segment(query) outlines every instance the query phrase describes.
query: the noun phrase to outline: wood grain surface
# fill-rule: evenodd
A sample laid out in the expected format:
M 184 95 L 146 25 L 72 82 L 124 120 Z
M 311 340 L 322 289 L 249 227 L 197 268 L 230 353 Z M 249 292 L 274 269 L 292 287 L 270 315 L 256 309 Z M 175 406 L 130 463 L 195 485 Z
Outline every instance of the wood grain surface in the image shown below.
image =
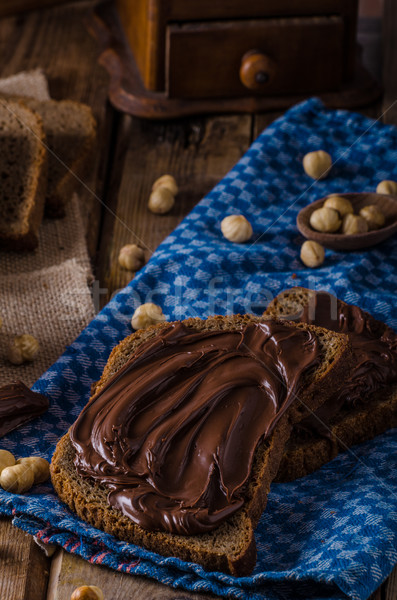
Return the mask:
M 5 600 L 45 600 L 50 565 L 50 561 L 46 558 L 45 554 L 36 544 L 31 536 L 12 526 L 10 520 L 1 518 L 0 523 L 0 599 Z
M 150 122 L 124 116 L 120 124 L 113 177 L 109 190 L 108 209 L 104 217 L 98 264 L 98 276 L 102 289 L 108 292 L 102 296 L 102 302 L 107 301 L 116 290 L 128 283 L 132 274 L 120 268 L 116 259 L 120 248 L 127 243 L 137 243 L 144 248 L 146 260 L 159 244 L 194 206 L 226 173 L 239 159 L 248 147 L 251 139 L 251 118 L 247 116 L 222 116 L 211 118 L 195 118 L 173 122 Z M 173 210 L 168 215 L 154 215 L 146 208 L 153 182 L 164 173 L 171 173 L 178 182 L 179 190 Z
M 107 175 L 109 151 L 115 113 L 110 107 L 107 101 L 108 75 L 97 63 L 97 51 L 96 44 L 87 33 L 84 23 L 94 4 L 90 0 L 71 5 L 57 7 L 50 10 L 38 11 L 0 20 L 0 77 L 6 77 L 23 70 L 42 68 L 48 78 L 51 96 L 56 99 L 66 98 L 86 103 L 91 106 L 98 123 L 98 146 L 99 150 L 96 154 L 96 162 L 91 176 L 85 179 L 79 190 L 85 209 L 89 216 L 90 227 L 87 233 L 89 250 L 91 255 L 95 254 L 100 221 L 104 204 L 103 195 Z
M 98 145 L 96 169 L 93 178 L 84 182 L 88 189 L 82 196 L 90 213 L 88 237 L 102 303 L 128 282 L 132 275 L 120 269 L 116 260 L 119 248 L 126 242 L 140 241 L 147 258 L 203 195 L 213 187 L 243 154 L 253 139 L 271 122 L 282 113 L 276 112 L 259 115 L 193 117 L 177 121 L 151 122 L 125 116 L 113 110 L 107 101 L 107 74 L 96 62 L 97 50 L 95 43 L 87 34 L 83 22 L 94 1 L 84 1 L 0 20 L 0 76 L 7 76 L 25 69 L 43 67 L 49 79 L 52 97 L 85 101 L 91 105 L 98 120 Z M 74 588 L 83 584 L 96 584 L 104 590 L 106 600 L 137 600 L 149 598 L 156 600 L 207 600 L 209 596 L 178 591 L 145 579 L 117 573 L 58 550 L 52 559 L 47 559 L 31 537 L 11 525 L 9 520 L 3 518 L 0 522 L 0 600 L 68 600 Z M 397 5 L 395 0 L 385 0 L 385 72 L 384 121 L 397 124 L 397 53 L 394 33 L 397 26 Z M 181 187 L 174 210 L 166 216 L 153 215 L 145 208 L 153 180 L 167 172 L 173 174 Z M 373 596 L 371 600 L 397 600 L 397 570 Z M 180 9 L 191 13 L 193 4 L 179 1 Z M 372 116 L 380 116 L 379 105 L 364 111 Z M 216 2 L 206 2 L 215 10 Z
M 39 8 L 43 8 L 64 3 L 69 0 L 1 0 L 0 9 L 0 17 L 15 14 L 20 12 L 34 10 Z
M 138 576 L 133 576 L 116 572 L 104 567 L 94 566 L 82 559 L 60 551 L 54 558 L 52 563 L 50 581 L 46 600 L 69 600 L 74 588 L 84 585 L 97 585 L 103 592 L 105 600 L 207 600 L 213 600 L 217 597 L 212 595 L 196 594 L 187 594 L 180 590 L 173 590 L 165 586 Z

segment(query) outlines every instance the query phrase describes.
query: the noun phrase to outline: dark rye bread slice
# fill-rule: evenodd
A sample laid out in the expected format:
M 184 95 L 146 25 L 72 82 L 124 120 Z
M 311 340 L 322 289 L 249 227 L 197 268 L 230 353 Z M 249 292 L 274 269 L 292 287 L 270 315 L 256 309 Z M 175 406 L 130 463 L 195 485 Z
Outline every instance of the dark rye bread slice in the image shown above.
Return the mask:
M 389 429 L 397 426 L 397 384 L 386 389 L 382 389 L 373 394 L 365 400 L 365 404 L 351 408 L 344 408 L 329 422 L 329 436 L 325 437 L 318 434 L 294 430 L 287 444 L 275 481 L 290 481 L 306 475 L 316 470 L 352 446 L 371 439 Z M 270 317 L 290 320 L 297 319 L 315 291 L 297 287 L 283 292 L 276 297 L 269 305 L 264 314 Z M 386 329 L 386 325 L 378 321 L 380 331 Z
M 42 119 L 48 147 L 48 181 L 45 208 L 45 215 L 54 218 L 59 218 L 65 216 L 65 206 L 88 173 L 93 164 L 94 150 L 96 138 L 96 122 L 90 107 L 84 104 L 69 100 L 58 101 L 54 100 L 40 101 L 33 98 L 20 98 L 29 108 L 39 114 Z
M 313 409 L 329 396 L 330 392 L 344 376 L 349 368 L 350 358 L 350 348 L 347 336 L 336 334 L 317 328 L 300 324 L 287 324 L 289 326 L 314 332 L 320 344 L 320 363 L 313 369 L 305 374 L 299 396 L 279 421 L 271 435 L 260 443 L 255 453 L 251 476 L 245 493 L 246 501 L 243 507 L 228 520 L 209 533 L 187 536 L 144 530 L 119 511 L 109 505 L 107 499 L 108 489 L 92 480 L 79 476 L 74 465 L 75 450 L 67 433 L 58 444 L 51 463 L 51 475 L 54 488 L 62 500 L 84 520 L 124 541 L 129 541 L 142 546 L 151 551 L 167 556 L 176 556 L 184 560 L 198 563 L 208 570 L 218 570 L 241 576 L 251 573 L 256 561 L 256 552 L 254 529 L 266 504 L 271 482 L 277 471 L 284 447 L 292 428 L 292 424 L 306 414 L 307 406 Z M 162 323 L 145 330 L 138 331 L 121 342 L 112 352 L 100 380 L 95 387 L 95 392 L 99 392 L 109 378 L 126 363 L 140 344 L 153 337 L 170 323 Z M 250 323 L 266 322 L 268 318 L 236 315 L 228 317 L 211 317 L 207 320 L 189 319 L 183 322 L 185 326 L 198 330 L 238 330 Z
M 45 204 L 45 214 L 50 217 L 57 218 L 65 216 L 65 206 L 71 198 L 75 190 L 79 188 L 81 182 L 88 173 L 93 163 L 94 151 L 96 136 L 96 123 L 90 107 L 84 104 L 69 100 L 57 101 L 53 100 L 43 101 L 32 99 L 25 99 L 26 104 L 40 115 L 42 119 L 47 140 L 49 161 L 47 194 Z
M 0 247 L 13 250 L 32 250 L 38 246 L 38 232 L 43 215 L 47 176 L 47 154 L 45 146 L 45 135 L 42 122 L 39 116 L 21 102 L 9 101 L 0 99 Z

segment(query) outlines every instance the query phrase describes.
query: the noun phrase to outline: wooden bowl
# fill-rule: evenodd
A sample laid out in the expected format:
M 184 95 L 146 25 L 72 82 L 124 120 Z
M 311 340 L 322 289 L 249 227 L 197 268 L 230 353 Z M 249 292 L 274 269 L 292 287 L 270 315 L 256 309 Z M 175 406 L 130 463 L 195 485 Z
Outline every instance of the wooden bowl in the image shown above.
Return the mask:
M 297 226 L 301 234 L 308 239 L 318 242 L 327 248 L 352 251 L 367 248 L 380 243 L 385 240 L 397 231 L 397 196 L 388 195 L 373 193 L 350 193 L 340 194 L 335 193 L 313 202 L 304 208 L 298 213 L 297 220 Z M 353 204 L 354 212 L 357 215 L 362 207 L 370 205 L 376 205 L 386 218 L 385 227 L 365 233 L 350 235 L 339 233 L 324 233 L 314 230 L 310 225 L 310 218 L 312 213 L 317 209 L 322 207 L 326 199 L 332 195 L 337 195 L 348 199 Z

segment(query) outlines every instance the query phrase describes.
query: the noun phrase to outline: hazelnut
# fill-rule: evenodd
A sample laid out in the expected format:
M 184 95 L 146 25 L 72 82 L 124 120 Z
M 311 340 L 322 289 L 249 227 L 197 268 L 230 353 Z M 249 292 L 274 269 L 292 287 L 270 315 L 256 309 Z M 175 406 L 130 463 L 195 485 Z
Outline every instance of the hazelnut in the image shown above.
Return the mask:
M 325 201 L 323 207 L 331 208 L 338 211 L 341 217 L 347 214 L 353 214 L 354 210 L 351 202 L 347 199 L 341 196 L 335 195 L 330 195 Z
M 382 194 L 397 195 L 397 182 L 390 180 L 382 180 L 378 185 L 376 189 L 376 193 Z
M 385 218 L 384 214 L 380 211 L 376 205 L 369 205 L 362 208 L 359 213 L 361 217 L 362 217 L 367 221 L 368 229 L 369 231 L 381 228 L 385 225 Z
M 39 350 L 39 344 L 36 338 L 28 334 L 17 336 L 14 339 L 13 343 L 9 345 L 7 355 L 8 360 L 12 363 L 16 365 L 20 365 L 24 362 L 33 361 L 37 354 Z
M 127 244 L 121 248 L 118 259 L 120 266 L 128 270 L 132 271 L 136 271 L 140 269 L 144 262 L 144 250 L 135 244 Z
M 46 459 L 39 457 L 25 457 L 17 460 L 17 464 L 21 464 L 32 470 L 34 479 L 34 484 L 42 483 L 48 480 L 50 475 L 49 463 Z
M 19 494 L 28 491 L 32 486 L 34 482 L 34 476 L 31 468 L 21 464 L 16 464 L 16 465 L 7 467 L 2 470 L 0 477 L 0 484 L 3 489 L 9 492 Z
M 309 153 L 304 156 L 303 161 L 303 167 L 306 174 L 316 180 L 325 178 L 328 174 L 332 166 L 332 159 L 330 155 L 326 152 L 322 150 L 318 150 Z
M 10 452 L 6 450 L 0 450 L 0 475 L 2 471 L 4 468 L 15 465 L 15 459 L 14 455 Z
M 174 195 L 168 188 L 164 187 L 157 187 L 151 194 L 149 198 L 148 207 L 151 212 L 158 214 L 164 214 L 170 211 L 174 205 L 175 201 Z
M 85 585 L 75 589 L 72 594 L 70 600 L 104 600 L 104 596 L 102 591 L 99 587 L 95 586 L 89 586 Z
M 311 227 L 317 231 L 324 232 L 334 232 L 338 230 L 342 222 L 340 218 L 339 214 L 335 209 L 327 207 L 323 207 L 315 210 L 310 217 L 310 223 Z
M 232 242 L 241 243 L 248 241 L 253 235 L 253 230 L 251 225 L 247 219 L 242 215 L 231 215 L 224 218 L 221 223 L 221 230 L 225 238 Z
M 159 178 L 153 183 L 152 190 L 153 191 L 160 187 L 164 187 L 167 188 L 175 197 L 178 193 L 178 187 L 177 183 L 175 179 L 172 175 L 166 174 Z
M 350 214 L 344 215 L 342 226 L 342 232 L 347 235 L 353 235 L 368 232 L 368 225 L 366 220 L 361 216 Z
M 303 243 L 301 248 L 300 257 L 305 266 L 312 268 L 318 267 L 324 262 L 325 256 L 325 251 L 322 245 L 314 241 L 308 240 Z
M 139 306 L 135 311 L 132 317 L 131 322 L 132 328 L 136 330 L 140 329 L 144 329 L 152 325 L 162 322 L 166 320 L 166 318 L 163 313 L 161 307 L 153 303 L 146 303 Z

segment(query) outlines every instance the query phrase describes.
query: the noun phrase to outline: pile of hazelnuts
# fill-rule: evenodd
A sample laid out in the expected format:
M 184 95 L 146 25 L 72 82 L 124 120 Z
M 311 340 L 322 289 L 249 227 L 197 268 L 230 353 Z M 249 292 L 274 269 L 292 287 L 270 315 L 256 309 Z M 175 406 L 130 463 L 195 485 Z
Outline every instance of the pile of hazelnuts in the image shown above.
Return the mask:
M 385 217 L 381 210 L 375 204 L 362 207 L 358 214 L 355 214 L 353 206 L 349 199 L 336 193 L 327 197 L 322 207 L 313 211 L 310 217 L 310 225 L 313 230 L 324 233 L 338 233 L 346 235 L 354 235 L 378 229 L 385 225 Z M 332 158 L 328 153 L 322 150 L 318 150 L 305 155 L 303 159 L 303 166 L 305 173 L 313 179 L 318 180 L 327 177 L 332 167 Z M 324 262 L 325 251 L 322 245 L 312 240 L 306 240 L 301 247 L 300 257 L 305 266 L 312 268 L 320 266 Z M 378 184 L 376 192 L 380 194 L 392 194 L 397 195 L 397 182 L 385 180 Z
M 368 205 L 360 209 L 359 214 L 354 214 L 353 204 L 347 198 L 337 195 L 332 195 L 327 197 L 322 207 L 314 211 L 310 217 L 310 224 L 313 229 L 320 232 L 333 233 L 339 232 L 346 235 L 353 235 L 363 233 L 383 227 L 385 223 L 385 216 L 376 205 Z

